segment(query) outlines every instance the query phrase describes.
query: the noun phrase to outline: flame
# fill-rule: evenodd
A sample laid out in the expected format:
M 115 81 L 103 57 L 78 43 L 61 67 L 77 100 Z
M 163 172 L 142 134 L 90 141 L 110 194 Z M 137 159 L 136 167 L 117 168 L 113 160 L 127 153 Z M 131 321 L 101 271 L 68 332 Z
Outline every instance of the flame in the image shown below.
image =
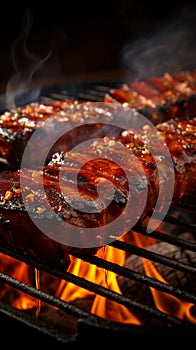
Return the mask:
M 17 280 L 25 283 L 30 284 L 29 273 L 29 267 L 24 263 L 8 256 L 4 255 L 0 253 L 0 271 L 7 274 L 7 275 L 11 275 L 12 277 L 17 279 Z M 35 298 L 28 296 L 24 293 L 20 292 L 16 292 L 16 296 L 12 302 L 12 306 L 19 309 L 24 310 L 32 308 L 37 306 L 37 301 Z M 1 292 L 0 298 L 5 296 L 7 291 L 9 290 L 13 290 L 14 289 L 8 286 L 5 286 L 2 293 Z
M 154 301 L 155 305 L 159 310 L 183 320 L 187 320 L 192 322 L 192 323 L 196 324 L 196 317 L 192 314 L 191 310 L 194 306 L 194 304 L 184 301 L 179 300 L 179 299 L 174 296 L 158 291 L 151 287 L 150 286 L 151 291 Z M 161 282 L 166 283 L 168 284 L 166 280 L 161 276 L 151 261 L 144 261 L 144 268 L 147 276 L 154 278 L 160 281 Z
M 135 315 L 124 306 L 120 305 L 113 301 L 98 295 L 96 295 L 91 311 L 93 313 L 103 318 L 118 322 L 125 323 L 129 323 L 138 325 L 141 324 Z M 108 271 L 102 271 L 102 283 L 100 284 L 111 290 L 121 294 L 121 292 L 117 280 L 117 276 L 115 273 Z M 108 246 L 103 250 L 106 256 L 107 261 L 115 262 L 119 265 L 123 266 L 124 262 L 124 254 L 119 254 L 119 252 L 115 252 L 115 248 Z M 104 277 L 103 275 L 104 272 Z
M 61 279 L 56 290 L 55 296 L 67 302 L 71 302 L 78 299 L 89 298 L 93 300 L 91 308 L 91 313 L 111 321 L 130 324 L 141 325 L 141 321 L 126 307 L 114 301 L 104 297 L 64 280 Z M 113 272 L 104 269 L 75 257 L 71 257 L 71 262 L 68 271 L 73 274 L 122 295 L 118 282 L 117 275 Z M 165 313 L 190 322 L 196 325 L 196 320 L 195 305 L 191 303 L 181 300 L 176 297 L 149 287 L 153 297 L 156 308 Z M 29 277 L 29 267 L 24 263 L 5 255 L 0 254 L 1 267 L 0 270 L 5 273 L 10 274 L 15 278 L 29 284 L 33 284 Z M 24 310 L 34 308 L 36 309 L 36 315 L 38 318 L 42 302 L 21 292 L 17 292 L 16 298 L 12 301 L 12 305 L 16 308 Z M 97 256 L 120 266 L 124 266 L 126 257 L 125 252 L 110 246 L 105 246 L 98 251 Z M 166 284 L 167 282 L 156 268 L 152 261 L 142 258 L 144 270 L 146 275 Z M 155 240 L 144 236 L 132 231 L 129 237 L 137 246 L 143 248 L 150 244 L 155 243 Z M 35 274 L 34 279 L 35 287 L 41 289 L 40 277 L 39 272 L 35 268 Z M 0 288 L 0 299 L 6 295 L 6 291 L 11 287 L 6 286 L 2 291 Z
M 70 265 L 69 272 L 73 274 L 81 277 L 86 279 L 99 285 L 107 288 L 120 294 L 121 292 L 117 280 L 117 275 L 114 273 L 103 269 L 73 257 Z M 103 318 L 122 323 L 140 324 L 140 323 L 136 316 L 130 312 L 127 308 L 113 301 L 99 295 L 95 295 L 94 301 L 91 309 L 91 313 L 95 314 Z M 74 284 L 62 281 L 57 292 L 58 297 L 64 300 L 68 301 L 72 301 L 78 298 L 86 298 L 94 294 L 82 288 L 78 287 Z M 125 253 L 119 254 L 113 247 L 107 246 L 98 252 L 98 256 L 104 257 L 108 261 L 114 262 L 122 266 L 123 266 L 125 257 Z
M 163 292 L 157 290 L 151 287 L 149 287 L 151 291 L 156 308 L 165 313 L 176 317 L 183 320 L 186 320 L 196 325 L 196 317 L 193 312 L 195 305 L 191 303 L 181 300 L 176 297 Z M 161 282 L 168 284 L 168 283 L 159 272 L 154 265 L 152 261 L 147 260 L 144 258 L 142 258 L 143 262 L 144 270 L 147 276 L 155 279 Z M 147 245 L 144 242 L 144 237 L 143 237 L 135 233 L 134 238 L 137 245 L 138 246 L 143 248 Z

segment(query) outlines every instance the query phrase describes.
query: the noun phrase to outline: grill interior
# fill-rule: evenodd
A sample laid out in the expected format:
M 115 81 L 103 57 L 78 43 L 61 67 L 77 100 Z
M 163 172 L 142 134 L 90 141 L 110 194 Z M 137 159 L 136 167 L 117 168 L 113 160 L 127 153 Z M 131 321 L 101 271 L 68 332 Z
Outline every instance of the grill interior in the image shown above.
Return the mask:
M 139 326 L 108 321 L 82 309 L 76 305 L 64 301 L 30 285 L 21 282 L 7 274 L 0 273 L 0 281 L 39 300 L 55 307 L 75 317 L 78 321 L 78 328 L 76 334 L 69 334 L 27 312 L 15 308 L 0 300 L 0 312 L 6 328 L 7 324 L 12 325 L 17 331 L 21 324 L 27 334 L 33 335 L 34 341 L 41 335 L 44 339 L 59 345 L 67 344 L 71 345 L 84 343 L 89 334 L 97 336 L 95 340 L 102 343 L 103 339 L 98 339 L 101 333 L 114 341 L 119 335 L 128 340 L 139 335 L 182 335 L 193 336 L 195 331 L 195 326 L 192 322 L 186 321 L 160 311 L 155 307 L 147 305 L 145 299 L 141 302 L 117 293 L 109 289 L 65 271 L 61 271 L 49 266 L 43 261 L 39 261 L 1 245 L 0 250 L 2 254 L 8 255 L 33 267 L 40 271 L 44 271 L 104 297 L 128 308 L 141 314 L 150 319 L 152 318 L 161 323 L 161 327 L 149 325 Z M 146 226 L 138 224 L 131 230 L 145 237 L 151 237 L 156 239 L 160 242 L 165 242 L 182 250 L 196 252 L 196 234 L 194 219 L 196 212 L 195 199 L 196 193 L 183 197 L 179 203 L 171 206 L 163 222 L 165 233 L 158 229 L 149 234 L 146 230 Z M 76 257 L 102 268 L 106 271 L 110 271 L 130 279 L 142 285 L 148 286 L 193 304 L 193 314 L 196 315 L 196 295 L 180 287 L 174 286 L 149 277 L 145 274 L 108 261 L 97 256 L 89 256 L 73 255 Z M 75 99 L 97 101 L 103 101 L 104 94 L 112 87 L 117 87 L 120 83 L 99 82 L 94 84 L 62 85 L 43 88 L 40 95 L 40 100 L 55 99 Z M 196 268 L 195 261 L 185 262 L 157 253 L 141 248 L 134 244 L 118 240 L 110 244 L 118 250 L 122 250 L 129 254 L 135 255 L 170 268 L 176 271 L 182 271 L 190 280 L 194 281 L 196 288 Z M 189 234 L 183 237 L 183 233 Z
M 46 86 L 42 88 L 40 95 L 40 100 L 63 99 L 68 98 L 68 99 L 88 100 L 98 102 L 102 102 L 106 93 L 112 88 L 116 88 L 122 85 L 122 81 L 98 81 L 96 82 L 85 82 L 87 83 L 81 82 L 77 82 L 77 84 L 73 83 L 73 84 L 70 83 L 52 86 Z

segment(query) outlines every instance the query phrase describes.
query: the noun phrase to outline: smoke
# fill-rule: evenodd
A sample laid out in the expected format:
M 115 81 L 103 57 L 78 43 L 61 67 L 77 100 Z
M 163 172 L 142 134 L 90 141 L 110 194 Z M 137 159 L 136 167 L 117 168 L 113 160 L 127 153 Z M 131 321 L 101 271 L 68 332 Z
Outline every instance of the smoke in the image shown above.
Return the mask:
M 161 25 L 156 27 L 156 29 L 134 41 L 128 40 L 127 41 L 124 46 L 121 53 L 121 62 L 124 68 L 132 71 L 136 79 L 140 79 L 147 78 L 154 75 L 158 76 L 162 75 L 166 72 L 176 72 L 184 70 L 194 70 L 196 67 L 196 42 L 195 38 L 196 28 L 196 12 L 189 9 L 184 9 L 179 16 L 177 12 L 175 18 L 170 18 L 170 20 Z
M 33 11 L 29 8 L 25 8 L 23 18 L 24 18 L 21 30 L 11 47 L 10 56 L 15 72 L 8 81 L 6 88 L 4 107 L 6 109 L 10 109 L 32 102 L 37 101 L 39 98 L 40 92 L 45 80 L 49 76 L 52 71 L 58 72 L 59 66 L 56 54 L 59 44 L 61 44 L 65 38 L 61 33 L 53 33 L 53 39 L 48 33 L 44 33 L 47 37 L 45 41 L 50 45 L 43 57 L 33 54 L 28 48 L 28 42 L 31 32 L 33 24 Z M 44 42 L 43 41 L 43 47 L 39 48 L 42 53 L 44 46 Z

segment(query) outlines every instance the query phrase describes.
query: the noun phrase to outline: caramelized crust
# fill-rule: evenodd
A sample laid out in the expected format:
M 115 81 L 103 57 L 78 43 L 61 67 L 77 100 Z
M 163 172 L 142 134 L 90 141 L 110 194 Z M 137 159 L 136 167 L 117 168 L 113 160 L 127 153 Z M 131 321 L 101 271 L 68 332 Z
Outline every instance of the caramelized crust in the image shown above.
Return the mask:
M 84 179 L 79 180 L 80 191 L 84 200 L 88 201 L 88 206 L 94 209 L 93 212 L 88 213 L 88 210 L 81 205 L 77 205 L 76 209 L 69 203 L 80 203 L 78 199 L 78 193 L 73 185 L 73 181 L 70 181 L 68 172 L 63 175 L 61 187 L 59 181 L 59 168 L 54 166 L 40 170 L 36 170 L 24 169 L 16 171 L 4 171 L 0 173 L 0 241 L 22 253 L 47 261 L 51 265 L 58 265 L 64 268 L 68 268 L 70 261 L 69 254 L 76 251 L 80 253 L 91 254 L 95 254 L 100 246 L 104 246 L 104 236 L 92 236 L 92 244 L 82 228 L 95 228 L 103 226 L 106 213 L 102 213 L 101 203 L 97 200 L 95 206 L 94 201 L 97 197 L 97 192 L 88 179 L 84 183 Z M 81 229 L 83 233 L 77 237 L 74 246 L 74 237 L 72 237 L 74 227 Z M 73 247 L 68 243 L 73 241 Z M 66 222 L 66 227 L 61 223 Z M 44 188 L 42 191 L 42 184 Z
M 195 179 L 196 171 L 196 118 L 191 120 L 171 120 L 167 122 L 157 125 L 157 129 L 161 137 L 167 145 L 172 157 L 175 171 L 175 187 L 174 198 L 178 199 L 184 194 L 189 194 L 196 190 L 196 183 Z
M 0 239 L 3 243 L 23 252 L 45 260 L 50 264 L 56 264 L 67 268 L 69 264 L 69 254 L 76 252 L 87 254 L 95 254 L 99 248 L 107 243 L 107 237 L 104 232 L 105 227 L 123 214 L 129 199 L 129 193 L 131 193 L 129 211 L 122 229 L 122 233 L 127 231 L 126 220 L 134 218 L 136 222 L 142 220 L 155 208 L 160 189 L 159 182 L 159 174 L 156 159 L 160 159 L 159 167 L 161 167 L 163 188 L 167 186 L 170 173 L 170 166 L 163 153 L 163 149 L 157 141 L 161 139 L 167 146 L 173 163 L 175 178 L 173 201 L 178 201 L 182 195 L 191 193 L 196 190 L 195 174 L 196 170 L 196 119 L 179 121 L 173 119 L 156 126 L 157 134 L 152 136 L 147 125 L 141 130 L 125 130 L 118 136 L 108 136 L 100 140 L 93 141 L 89 140 L 88 144 L 78 151 L 62 151 L 53 154 L 49 163 L 41 169 L 32 170 L 24 168 L 17 171 L 5 171 L 0 173 Z M 92 234 L 92 248 L 85 248 L 86 243 L 89 244 L 89 238 L 84 231 L 80 238 L 84 248 L 60 243 L 56 239 L 58 220 L 64 220 L 70 227 L 91 228 L 100 227 L 103 233 L 96 237 Z M 31 220 L 28 213 L 42 223 L 49 223 L 51 231 L 49 236 L 44 234 Z M 64 237 L 65 243 L 72 233 L 69 229 L 58 231 L 58 236 Z M 120 236 L 114 231 L 112 236 L 117 238 Z M 43 184 L 44 192 L 40 190 L 40 184 Z M 115 192 L 111 192 L 110 183 L 113 187 Z M 98 185 L 102 185 L 101 190 L 98 191 Z M 143 206 L 144 198 L 146 198 L 145 206 Z M 21 178 L 23 185 L 20 189 Z
M 184 73 L 172 75 L 166 74 L 162 77 L 152 77 L 146 82 L 131 82 L 123 85 L 120 89 L 112 90 L 105 97 L 105 102 L 111 102 L 113 106 L 124 105 L 140 111 L 156 125 L 156 135 L 152 135 L 147 125 L 141 130 L 123 130 L 112 126 L 114 110 L 110 103 L 100 110 L 94 103 L 73 101 L 54 101 L 42 103 L 35 103 L 4 113 L 0 118 L 0 157 L 8 163 L 8 170 L 0 172 L 0 241 L 23 253 L 45 260 L 50 264 L 68 268 L 70 261 L 69 254 L 76 252 L 94 255 L 99 248 L 106 244 L 105 227 L 120 217 L 128 203 L 129 195 L 131 191 L 130 219 L 135 217 L 135 221 L 142 220 L 155 208 L 160 189 L 159 180 L 159 171 L 156 159 L 160 159 L 163 186 L 166 188 L 170 171 L 170 166 L 157 139 L 161 139 L 171 155 L 175 178 L 173 199 L 175 203 L 185 194 L 193 193 L 196 189 L 195 173 L 196 169 L 196 122 L 195 73 Z M 40 166 L 37 148 L 29 150 L 31 168 L 25 167 L 19 170 L 24 150 L 34 131 L 42 128 L 44 132 L 37 141 L 40 149 L 44 149 L 51 136 L 51 129 L 43 128 L 43 122 L 49 120 L 52 116 L 56 133 L 63 127 L 72 131 L 56 142 L 48 153 L 47 164 Z M 71 227 L 84 229 L 78 245 L 83 247 L 82 249 L 65 243 L 73 239 L 71 229 L 56 232 L 56 228 L 61 220 Z M 91 248 L 85 248 L 89 244 L 89 236 L 85 235 L 85 228 L 102 228 L 102 235 L 92 236 Z M 31 219 L 30 216 L 42 224 L 51 224 L 49 235 L 44 234 Z M 88 144 L 78 151 L 69 149 L 89 139 Z M 63 237 L 64 244 L 55 239 L 57 234 Z M 81 121 L 83 127 L 74 127 Z M 91 139 L 100 137 L 102 140 L 91 141 Z M 104 125 L 107 120 L 109 127 Z M 145 207 L 142 206 L 146 197 Z M 127 229 L 126 224 L 122 231 Z M 93 124 L 88 124 L 89 119 Z M 44 191 L 40 190 L 43 185 Z M 21 178 L 23 185 L 21 189 Z
M 196 182 L 195 178 L 196 170 L 196 119 L 186 120 L 178 120 L 172 119 L 166 122 L 158 124 L 156 128 L 158 132 L 158 136 L 167 147 L 170 153 L 173 164 L 175 179 L 174 188 L 173 201 L 177 202 L 185 194 L 189 194 L 196 191 Z M 157 137 L 156 137 L 150 133 L 148 127 L 145 128 L 139 132 L 123 133 L 125 136 L 118 138 L 122 143 L 131 148 L 132 151 L 136 152 L 137 148 L 134 141 L 143 144 L 144 149 L 153 149 L 153 155 L 160 159 L 164 156 L 161 145 L 157 141 Z M 139 155 L 137 150 L 137 154 L 141 163 L 143 164 L 154 164 L 154 168 L 157 166 L 151 155 L 151 159 L 149 163 L 149 153 L 144 151 L 144 154 L 141 150 Z M 150 185 L 151 192 L 156 194 L 152 202 L 156 201 L 159 188 L 159 183 L 158 178 L 154 177 Z M 161 169 L 165 175 L 165 186 L 167 186 L 167 172 L 168 174 L 167 163 L 164 161 L 161 165 Z M 145 173 L 147 170 L 146 165 L 145 167 Z M 134 140 L 133 139 L 133 133 L 134 135 Z M 153 210 L 154 205 L 152 207 Z
M 132 191 L 133 189 L 129 187 L 131 182 L 136 191 L 143 189 L 144 193 L 147 185 L 148 191 L 148 196 L 145 209 L 141 217 L 142 220 L 149 211 L 153 210 L 157 200 L 159 191 L 159 178 L 158 171 L 161 170 L 162 174 L 162 181 L 165 181 L 162 187 L 167 186 L 171 165 L 174 171 L 174 186 L 173 201 L 177 202 L 185 194 L 190 194 L 196 190 L 196 183 L 195 179 L 196 167 L 196 119 L 177 121 L 179 120 L 172 119 L 166 122 L 156 125 L 157 134 L 152 134 L 149 130 L 148 125 L 145 125 L 142 130 L 124 130 L 120 136 L 105 137 L 102 142 L 97 141 L 90 144 L 89 148 L 84 148 L 82 153 L 77 154 L 71 151 L 58 153 L 53 155 L 49 165 L 66 166 L 70 164 L 77 169 L 82 169 L 82 164 L 86 162 L 89 157 L 93 158 L 97 154 L 104 159 L 109 159 L 112 154 L 116 152 L 119 159 L 124 159 L 121 165 L 128 175 L 126 188 Z M 114 174 L 111 169 L 108 172 L 104 171 L 104 167 L 102 163 L 99 168 L 89 168 L 89 178 L 93 179 L 102 174 L 103 177 L 116 182 L 119 177 L 117 173 Z M 112 148 L 116 145 L 114 141 L 118 142 L 130 150 L 129 155 L 125 157 L 123 148 L 116 150 Z M 146 183 L 139 172 L 139 165 L 142 166 L 147 182 Z M 138 189 L 135 182 L 130 181 L 131 177 L 136 178 L 138 173 L 137 181 L 139 185 Z M 164 153 L 163 145 L 166 145 L 167 152 Z M 171 162 L 167 160 L 168 155 L 170 157 Z M 139 202 L 135 204 L 136 207 L 140 205 Z M 159 165 L 155 160 L 160 160 Z
M 30 162 L 32 168 L 40 165 L 39 157 L 37 153 L 38 144 L 41 151 L 47 149 L 50 142 L 52 132 L 53 136 L 58 135 L 61 130 L 65 131 L 64 135 L 53 145 L 48 155 L 48 159 L 54 153 L 63 149 L 67 150 L 71 148 L 76 144 L 91 137 L 102 137 L 109 133 L 113 132 L 112 128 L 106 130 L 105 126 L 102 126 L 102 122 L 113 120 L 113 116 L 108 106 L 103 110 L 95 106 L 94 102 L 83 102 L 62 100 L 56 101 L 34 103 L 6 112 L 0 116 L 0 158 L 7 163 L 7 169 L 15 170 L 20 168 L 21 162 L 25 148 L 29 140 L 35 131 L 39 129 L 39 133 L 37 133 L 37 139 L 36 144 L 29 145 L 29 159 L 28 164 L 22 164 L 28 167 Z M 82 124 L 81 128 L 77 124 Z
M 7 111 L 2 115 L 0 117 L 0 157 L 5 161 L 10 169 L 16 169 L 20 167 L 20 165 L 23 153 L 28 141 L 35 130 L 39 127 L 41 127 L 42 123 L 50 117 L 56 114 L 59 115 L 59 120 L 62 122 L 63 119 L 61 115 L 61 111 L 68 106 L 70 106 L 78 102 L 69 101 L 65 100 L 66 101 L 53 101 L 41 103 L 35 103 L 29 104 L 23 107 L 16 108 L 16 109 Z
M 141 113 L 144 115 L 155 124 L 166 121 L 172 118 L 177 118 L 188 119 L 196 116 L 196 72 L 182 72 L 171 75 L 167 73 L 160 77 L 151 77 L 145 81 L 129 81 L 117 89 L 111 89 L 105 96 L 105 102 L 119 103 L 131 108 L 137 109 Z
M 32 103 L 6 112 L 0 116 L 0 155 L 1 163 L 7 164 L 7 169 L 17 170 L 20 167 L 25 147 L 35 130 L 40 129 L 40 133 L 37 142 L 42 150 L 50 139 L 51 130 L 43 127 L 43 123 L 53 116 L 53 121 L 56 125 L 53 131 L 57 133 L 63 128 L 70 130 L 69 134 L 64 135 L 58 142 L 53 145 L 48 155 L 48 160 L 53 153 L 63 150 L 68 150 L 74 146 L 77 139 L 77 144 L 90 137 L 101 137 L 114 134 L 115 130 L 110 128 L 106 130 L 101 124 L 103 115 L 105 113 L 105 120 L 113 121 L 108 117 L 109 107 L 105 108 L 105 112 L 95 108 L 93 102 L 85 101 L 60 100 L 58 101 L 53 101 Z M 152 77 L 145 81 L 129 81 L 117 89 L 111 89 L 105 96 L 102 102 L 108 102 L 114 105 L 123 105 L 139 112 L 150 120 L 155 125 L 173 118 L 188 119 L 195 117 L 196 113 L 196 72 L 179 72 L 181 73 L 171 74 L 166 73 L 161 77 Z M 31 162 L 32 166 L 40 166 L 37 154 L 37 149 L 32 147 L 31 152 Z M 82 130 L 75 128 L 78 122 L 83 122 Z M 93 126 L 86 123 L 84 123 L 89 120 L 93 121 L 97 124 Z

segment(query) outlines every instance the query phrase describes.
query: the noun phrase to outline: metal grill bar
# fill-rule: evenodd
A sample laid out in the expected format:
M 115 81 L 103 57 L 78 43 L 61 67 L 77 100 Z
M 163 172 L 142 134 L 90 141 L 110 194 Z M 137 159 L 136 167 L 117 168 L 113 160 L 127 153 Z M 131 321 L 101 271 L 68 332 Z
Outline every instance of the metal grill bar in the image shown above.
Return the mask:
M 164 313 L 159 310 L 137 302 L 122 295 L 107 289 L 107 288 L 95 284 L 77 276 L 71 274 L 67 272 L 60 273 L 55 270 L 48 269 L 51 273 L 65 279 L 66 277 L 66 280 L 86 289 L 123 305 L 129 308 L 133 307 L 137 310 L 146 314 L 152 317 L 156 318 L 165 322 L 172 325 L 177 325 L 185 327 L 193 327 L 189 323 L 172 316 Z M 5 283 L 17 289 L 49 304 L 55 306 L 76 316 L 84 318 L 86 317 L 91 318 L 96 321 L 98 316 L 95 316 L 76 307 L 66 302 L 59 299 L 31 286 L 19 281 L 16 279 L 6 275 L 0 272 L 0 280 Z M 127 274 L 132 276 L 131 278 L 139 275 L 131 272 Z M 114 270 L 118 271 L 120 267 L 115 264 L 111 264 L 115 266 Z M 143 282 L 146 281 L 146 277 L 143 275 Z M 48 270 L 43 265 L 44 270 Z M 107 262 L 107 265 L 110 265 L 110 263 Z M 102 264 L 97 264 L 101 267 Z
M 152 252 L 143 248 L 140 248 L 132 244 L 120 241 L 115 241 L 109 244 L 109 245 L 122 250 L 128 252 L 155 262 L 157 262 L 180 271 L 186 272 L 196 276 L 196 267 L 191 266 L 188 264 L 183 263 L 172 258 L 170 258 L 166 256 Z
M 172 286 L 161 282 L 156 279 L 148 277 L 145 275 L 134 271 L 123 266 L 124 267 L 122 267 L 117 264 L 106 261 L 96 256 L 88 257 L 90 256 L 82 256 L 82 260 L 89 262 L 96 265 L 97 266 L 108 270 L 114 272 L 119 275 L 130 278 L 136 281 L 137 281 L 166 293 L 168 293 L 179 298 L 183 298 L 185 300 L 189 302 L 195 303 L 196 301 L 196 296 L 180 289 L 176 288 Z M 81 256 L 82 255 L 76 254 L 74 254 L 74 256 L 80 258 Z
M 167 215 L 164 217 L 164 221 L 171 224 L 179 226 L 184 229 L 195 232 L 196 230 L 196 224 L 194 223 L 186 223 L 182 222 L 178 219 L 169 215 Z M 162 218 L 162 216 L 157 213 L 156 216 L 157 220 L 159 218 Z
M 95 293 L 99 294 L 129 307 L 131 306 L 152 316 L 166 319 L 155 309 L 150 309 L 144 305 L 138 304 L 133 301 L 115 293 L 95 284 L 65 272 L 57 271 L 48 266 L 33 259 L 25 257 L 21 257 L 19 253 L 8 250 L 1 247 L 1 251 L 5 254 L 12 256 L 25 262 L 37 268 L 52 274 L 89 290 Z M 185 291 L 163 283 L 131 270 L 113 263 L 104 260 L 95 256 L 80 256 L 76 253 L 75 256 L 81 258 L 85 261 L 105 269 L 109 270 L 125 277 L 127 277 L 140 282 L 157 289 L 183 299 L 189 302 L 196 302 L 196 297 L 193 295 Z M 157 261 L 166 263 L 170 266 L 181 269 L 186 271 L 187 268 L 186 264 L 175 262 L 171 262 L 171 259 L 159 256 L 159 255 L 123 242 L 116 241 L 110 245 L 112 245 L 121 249 L 131 251 L 141 256 Z M 195 274 L 195 268 L 188 267 L 189 272 Z M 2 275 L 1 279 L 8 283 L 6 277 Z M 36 294 L 33 289 L 34 297 Z M 19 283 L 19 289 L 22 287 Z M 59 306 L 57 302 L 57 306 Z
M 36 330 L 39 331 L 39 334 L 44 334 L 48 335 L 51 339 L 53 338 L 57 341 L 64 343 L 74 343 L 75 341 L 75 336 L 66 334 L 56 328 L 52 327 L 45 322 L 39 319 L 40 318 L 35 318 L 35 316 L 27 313 L 21 310 L 14 308 L 11 306 L 0 300 L 0 313 L 8 316 L 17 321 L 22 323 L 23 325 L 27 325 Z
M 122 83 L 121 81 L 107 82 L 98 81 L 96 82 L 82 83 L 74 84 L 72 85 L 71 83 L 54 86 L 48 87 L 43 87 L 40 96 L 40 100 L 51 99 L 57 99 L 59 95 L 61 99 L 65 98 L 69 99 L 88 100 L 94 102 L 102 102 L 105 96 L 110 89 L 120 87 Z
M 196 245 L 194 242 L 185 240 L 181 238 L 174 236 L 171 235 L 166 233 L 162 233 L 158 231 L 154 231 L 149 234 L 147 231 L 146 227 L 141 226 L 138 224 L 134 226 L 134 232 L 137 232 L 149 237 L 155 238 L 158 240 L 172 244 L 176 246 L 196 252 Z

